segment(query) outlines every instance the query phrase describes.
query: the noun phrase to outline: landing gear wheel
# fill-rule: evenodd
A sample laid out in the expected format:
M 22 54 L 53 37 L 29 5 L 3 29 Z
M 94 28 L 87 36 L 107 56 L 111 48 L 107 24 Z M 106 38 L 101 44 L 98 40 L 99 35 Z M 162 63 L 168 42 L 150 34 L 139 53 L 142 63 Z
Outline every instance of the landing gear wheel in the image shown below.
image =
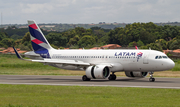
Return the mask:
M 116 75 L 112 74 L 111 74 L 108 79 L 111 80 L 116 80 Z
M 85 75 L 83 75 L 82 78 L 83 81 L 89 81 L 92 80 Z
M 155 80 L 155 78 L 149 78 L 150 83 L 151 82 L 154 82 Z
M 149 71 L 150 76 L 149 80 L 150 82 L 154 82 L 155 80 L 155 78 L 153 78 L 153 73 L 155 73 L 151 71 L 150 73 Z

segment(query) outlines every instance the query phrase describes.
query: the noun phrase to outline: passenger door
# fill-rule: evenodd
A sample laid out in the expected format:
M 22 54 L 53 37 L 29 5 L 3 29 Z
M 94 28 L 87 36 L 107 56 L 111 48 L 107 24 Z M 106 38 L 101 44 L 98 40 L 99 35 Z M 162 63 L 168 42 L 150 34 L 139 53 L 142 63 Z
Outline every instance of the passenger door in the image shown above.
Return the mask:
M 150 52 L 148 52 L 144 54 L 143 60 L 143 64 L 148 64 L 148 62 L 149 64 L 148 59 Z

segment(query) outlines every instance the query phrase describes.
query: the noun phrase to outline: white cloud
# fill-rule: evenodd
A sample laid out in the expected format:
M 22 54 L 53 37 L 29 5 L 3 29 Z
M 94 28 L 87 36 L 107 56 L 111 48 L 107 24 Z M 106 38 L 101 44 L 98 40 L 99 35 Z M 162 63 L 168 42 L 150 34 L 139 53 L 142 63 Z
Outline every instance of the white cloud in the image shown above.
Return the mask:
M 180 1 L 176 0 L 37 0 L 30 0 L 32 1 L 26 0 L 17 0 L 15 1 L 11 0 L 7 0 L 5 1 L 0 1 L 0 12 L 3 12 L 3 22 L 6 23 L 26 23 L 27 18 L 28 19 L 33 19 L 37 21 L 35 22 L 42 23 L 48 23 L 52 22 L 63 23 L 97 23 L 101 21 L 110 22 L 125 22 L 129 23 L 138 22 L 150 22 L 148 21 L 156 22 L 179 21 L 180 21 L 179 8 Z
M 35 13 L 43 13 L 41 12 L 46 13 L 52 10 L 54 8 L 52 6 L 46 3 L 44 4 L 20 4 L 20 5 L 22 9 L 22 11 L 21 9 L 22 13 L 26 13 L 30 14 Z

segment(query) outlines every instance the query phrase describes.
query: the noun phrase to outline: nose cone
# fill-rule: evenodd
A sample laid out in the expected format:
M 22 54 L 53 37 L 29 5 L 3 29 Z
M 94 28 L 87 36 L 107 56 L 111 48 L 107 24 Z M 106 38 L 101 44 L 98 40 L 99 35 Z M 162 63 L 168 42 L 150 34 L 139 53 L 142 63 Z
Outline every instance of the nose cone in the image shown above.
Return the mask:
M 167 65 L 166 63 L 167 69 L 172 69 L 175 65 L 174 60 L 173 62 L 170 58 L 170 60 L 168 60 Z

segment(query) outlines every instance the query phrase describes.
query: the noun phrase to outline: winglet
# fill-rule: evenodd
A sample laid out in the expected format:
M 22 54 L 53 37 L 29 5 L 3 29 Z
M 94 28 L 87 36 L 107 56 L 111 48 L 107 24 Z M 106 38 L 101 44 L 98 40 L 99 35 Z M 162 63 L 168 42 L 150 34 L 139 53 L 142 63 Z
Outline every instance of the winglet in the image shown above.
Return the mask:
M 13 46 L 14 51 L 19 59 L 23 59 L 21 56 Z
M 13 46 L 14 51 L 19 59 L 23 60 L 32 61 L 32 60 L 22 58 L 21 56 Z

